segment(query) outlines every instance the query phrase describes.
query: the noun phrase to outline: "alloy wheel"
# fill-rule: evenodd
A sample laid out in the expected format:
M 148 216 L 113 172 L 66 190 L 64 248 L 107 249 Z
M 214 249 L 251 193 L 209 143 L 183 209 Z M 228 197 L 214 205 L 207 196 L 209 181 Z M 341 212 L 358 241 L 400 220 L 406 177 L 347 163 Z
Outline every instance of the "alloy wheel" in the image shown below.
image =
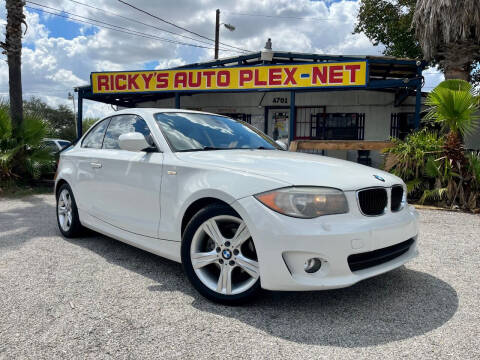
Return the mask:
M 239 218 L 227 215 L 221 215 L 210 218 L 198 228 L 193 237 L 190 248 L 191 263 L 196 274 L 202 283 L 210 289 L 220 294 L 229 295 L 239 294 L 248 290 L 255 284 L 259 277 L 259 266 L 254 244 L 249 231 L 244 222 Z
M 59 224 L 63 231 L 68 232 L 72 226 L 73 218 L 72 201 L 70 193 L 67 189 L 63 189 L 60 194 L 58 199 L 57 210 Z

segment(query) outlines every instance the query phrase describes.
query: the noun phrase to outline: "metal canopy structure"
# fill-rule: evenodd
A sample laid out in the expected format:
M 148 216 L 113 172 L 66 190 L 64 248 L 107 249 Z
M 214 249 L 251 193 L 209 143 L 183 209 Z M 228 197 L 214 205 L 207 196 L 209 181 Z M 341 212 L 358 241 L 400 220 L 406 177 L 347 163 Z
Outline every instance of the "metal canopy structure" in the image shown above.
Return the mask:
M 206 68 L 216 68 L 242 66 L 278 65 L 299 64 L 344 62 L 349 61 L 366 61 L 368 66 L 366 87 L 358 88 L 317 88 L 296 90 L 286 89 L 255 89 L 249 90 L 254 92 L 275 91 L 289 91 L 291 95 L 290 116 L 291 129 L 295 121 L 295 93 L 299 92 L 320 91 L 368 90 L 395 92 L 395 105 L 399 106 L 408 96 L 416 95 L 415 118 L 415 127 L 419 128 L 421 104 L 421 90 L 423 83 L 422 72 L 427 63 L 423 61 L 382 56 L 357 56 L 329 55 L 283 52 L 276 51 L 270 56 L 271 60 L 262 60 L 262 51 L 245 55 L 200 63 L 196 63 L 180 66 L 168 70 Z M 91 100 L 108 104 L 126 107 L 136 107 L 138 103 L 169 98 L 175 98 L 175 108 L 181 108 L 181 96 L 195 94 L 201 91 L 167 91 L 148 93 L 111 93 L 105 94 L 93 93 L 91 85 L 74 88 L 78 95 L 77 133 L 79 138 L 82 134 L 83 99 Z M 232 89 L 232 93 L 238 92 Z

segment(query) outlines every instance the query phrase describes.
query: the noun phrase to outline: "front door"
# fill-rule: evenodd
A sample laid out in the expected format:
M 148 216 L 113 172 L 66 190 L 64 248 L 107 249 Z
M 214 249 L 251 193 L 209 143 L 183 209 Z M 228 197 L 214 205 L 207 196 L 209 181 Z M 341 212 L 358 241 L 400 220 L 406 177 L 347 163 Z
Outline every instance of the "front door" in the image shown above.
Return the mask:
M 95 176 L 96 195 L 91 208 L 91 215 L 111 225 L 130 232 L 151 237 L 156 237 L 160 218 L 160 197 L 163 161 L 163 154 L 156 152 L 133 152 L 120 149 L 118 139 L 121 134 L 132 132 L 139 132 L 149 137 L 150 131 L 145 120 L 136 115 L 119 115 L 111 118 L 110 122 L 106 131 L 103 143 L 102 150 L 98 152 L 94 161 L 99 164 Z
M 284 109 L 270 109 L 269 112 L 268 135 L 275 140 L 280 140 L 288 145 L 289 135 L 289 107 Z

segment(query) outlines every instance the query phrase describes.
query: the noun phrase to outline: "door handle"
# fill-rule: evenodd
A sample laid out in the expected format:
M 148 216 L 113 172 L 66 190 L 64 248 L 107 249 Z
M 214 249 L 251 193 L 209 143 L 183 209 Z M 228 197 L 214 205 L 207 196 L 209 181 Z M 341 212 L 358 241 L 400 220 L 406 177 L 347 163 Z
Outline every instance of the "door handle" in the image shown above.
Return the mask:
M 102 164 L 100 163 L 94 162 L 90 162 L 91 167 L 94 168 L 101 168 L 102 166 Z

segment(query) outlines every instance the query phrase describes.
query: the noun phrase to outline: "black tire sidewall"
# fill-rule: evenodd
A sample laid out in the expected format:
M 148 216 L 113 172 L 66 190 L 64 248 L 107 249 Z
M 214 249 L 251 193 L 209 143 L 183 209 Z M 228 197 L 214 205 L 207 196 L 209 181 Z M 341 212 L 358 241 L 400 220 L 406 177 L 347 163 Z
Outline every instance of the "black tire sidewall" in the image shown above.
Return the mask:
M 219 204 L 212 204 L 199 211 L 190 221 L 186 227 L 182 237 L 181 252 L 182 267 L 187 277 L 198 292 L 211 301 L 229 305 L 238 305 L 252 300 L 260 291 L 260 277 L 251 288 L 239 294 L 229 295 L 220 294 L 212 290 L 202 283 L 196 274 L 193 268 L 190 255 L 190 249 L 194 234 L 201 225 L 210 218 L 221 215 L 225 215 L 234 216 L 241 219 L 239 215 L 231 208 L 225 205 Z
M 56 194 L 56 215 L 58 227 L 63 236 L 70 238 L 78 237 L 81 233 L 82 228 L 79 217 L 75 199 L 73 192 L 70 186 L 66 183 L 61 185 Z M 68 231 L 64 231 L 61 226 L 59 221 L 58 210 L 58 204 L 60 193 L 65 189 L 69 192 L 71 200 L 72 210 L 72 223 Z

